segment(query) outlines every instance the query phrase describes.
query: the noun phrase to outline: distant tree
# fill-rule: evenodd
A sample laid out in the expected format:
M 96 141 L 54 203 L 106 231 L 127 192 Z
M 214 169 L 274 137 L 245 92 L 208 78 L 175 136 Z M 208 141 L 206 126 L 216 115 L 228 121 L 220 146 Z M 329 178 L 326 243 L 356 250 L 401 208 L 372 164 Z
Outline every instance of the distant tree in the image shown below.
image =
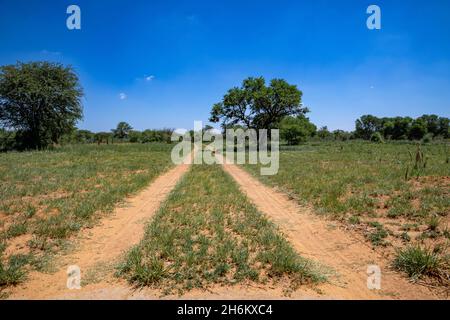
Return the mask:
M 317 136 L 321 139 L 326 139 L 331 137 L 332 135 L 328 129 L 327 126 L 322 126 L 317 132 Z
M 334 130 L 332 133 L 334 140 L 346 141 L 350 139 L 351 135 L 350 133 L 343 130 Z
M 409 117 L 394 117 L 393 120 L 394 126 L 392 130 L 392 139 L 397 140 L 403 140 L 408 139 L 409 131 L 410 130 L 413 119 Z
M 422 118 L 418 118 L 412 122 L 411 126 L 408 133 L 408 138 L 411 140 L 419 140 L 423 138 L 427 132 L 427 122 Z
M 59 63 L 45 62 L 39 62 L 23 63 L 19 62 L 14 65 L 8 65 L 0 67 L 0 126 L 16 130 L 16 137 L 22 148 L 43 149 L 53 143 L 58 143 L 61 137 L 72 130 L 78 120 L 82 118 L 82 109 L 81 100 L 83 93 L 77 76 L 71 66 L 65 67 Z
M 142 134 L 141 132 L 132 130 L 133 131 L 130 131 L 128 135 L 129 141 L 129 142 L 133 143 L 137 143 L 142 141 Z
M 221 122 L 223 128 L 236 125 L 242 125 L 247 128 L 258 129 L 270 129 L 277 128 L 280 122 L 284 117 L 302 115 L 309 111 L 301 103 L 302 93 L 295 85 L 291 85 L 282 79 L 272 79 L 269 86 L 267 86 L 263 77 L 257 78 L 250 77 L 244 80 L 241 87 L 235 87 L 229 90 L 225 95 L 222 102 L 215 104 L 212 108 L 210 121 L 214 123 Z
M 381 131 L 382 128 L 380 119 L 372 115 L 365 115 L 360 118 L 361 119 L 356 120 L 355 128 L 356 126 L 355 135 L 359 138 L 366 139 L 366 140 L 370 139 L 371 135 L 376 132 Z
M 380 132 L 376 132 L 372 134 L 370 138 L 370 141 L 378 143 L 384 143 L 384 140 Z
M 88 130 L 77 130 L 76 134 L 75 132 L 76 140 L 79 143 L 93 143 L 95 134 L 92 132 Z
M 304 141 L 308 138 L 314 135 L 317 129 L 315 125 L 310 122 L 309 119 L 302 115 L 296 117 L 288 116 L 281 121 L 279 126 L 280 130 L 280 135 L 282 139 L 286 141 L 290 145 L 296 145 Z
M 439 127 L 436 133 L 437 136 L 440 136 L 446 139 L 450 138 L 450 130 L 449 132 L 450 124 L 450 120 L 449 118 L 441 117 L 439 119 Z
M 128 137 L 128 135 L 133 128 L 127 123 L 125 122 L 120 122 L 115 129 L 110 130 L 112 131 L 114 137 L 122 140 Z
M 102 143 L 104 143 L 109 144 L 110 140 L 112 143 L 112 139 L 113 135 L 111 133 L 107 132 L 99 132 L 95 134 L 94 139 L 96 143 L 100 145 Z

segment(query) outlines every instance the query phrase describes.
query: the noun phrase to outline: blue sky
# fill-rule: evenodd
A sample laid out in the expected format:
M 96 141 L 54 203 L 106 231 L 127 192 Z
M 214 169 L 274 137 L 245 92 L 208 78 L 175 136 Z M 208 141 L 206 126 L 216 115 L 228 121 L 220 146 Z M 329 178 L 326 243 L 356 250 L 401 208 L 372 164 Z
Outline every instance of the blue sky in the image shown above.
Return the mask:
M 79 75 L 85 91 L 84 118 L 78 127 L 96 131 L 112 129 L 119 121 L 128 121 L 135 129 L 171 127 L 192 129 L 194 119 L 207 121 L 212 104 L 221 100 L 224 93 L 248 76 L 263 76 L 267 79 L 282 78 L 297 85 L 303 92 L 305 105 L 311 109 L 310 119 L 319 126 L 327 125 L 331 129 L 353 130 L 355 118 L 368 113 L 380 116 L 419 116 L 427 112 L 449 117 L 450 107 L 450 0 L 410 1 L 389 0 L 297 1 L 234 0 L 212 1 L 166 1 L 72 0 L 0 0 L 0 65 L 10 64 L 16 61 L 49 60 L 73 65 Z M 371 4 L 380 5 L 382 15 L 382 30 L 368 30 L 366 26 L 366 8 Z M 69 31 L 66 27 L 66 9 L 72 3 L 81 7 L 82 30 Z

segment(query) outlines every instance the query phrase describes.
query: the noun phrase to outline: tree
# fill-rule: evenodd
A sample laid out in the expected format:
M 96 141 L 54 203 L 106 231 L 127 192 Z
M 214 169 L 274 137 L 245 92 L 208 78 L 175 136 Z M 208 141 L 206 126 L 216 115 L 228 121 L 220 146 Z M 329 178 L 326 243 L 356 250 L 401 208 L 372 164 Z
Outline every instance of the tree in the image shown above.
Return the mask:
M 19 63 L 0 67 L 0 124 L 6 128 L 17 130 L 16 137 L 23 148 L 45 148 L 52 143 L 58 143 L 62 135 L 71 131 L 78 120 L 82 118 L 82 107 L 81 100 L 83 93 L 79 80 L 71 66 L 66 67 L 58 63 L 46 62 L 39 62 Z
M 412 122 L 411 126 L 408 133 L 408 138 L 411 140 L 419 140 L 423 138 L 427 132 L 427 122 L 422 118 L 418 118 Z
M 256 129 L 268 129 L 277 128 L 280 122 L 284 117 L 302 115 L 308 112 L 307 108 L 303 107 L 301 100 L 302 96 L 302 92 L 294 85 L 290 85 L 284 79 L 275 79 L 271 80 L 270 85 L 266 86 L 265 81 L 263 77 L 255 78 L 250 77 L 244 80 L 240 88 L 236 87 L 229 90 L 221 102 L 213 105 L 211 113 L 210 121 L 214 123 L 221 122 L 223 128 L 238 125 L 242 125 L 247 128 Z
M 369 140 L 373 133 L 380 131 L 381 131 L 382 127 L 381 123 L 381 119 L 378 118 L 372 115 L 365 115 L 360 118 L 361 119 L 356 120 L 355 128 L 356 126 L 355 135 L 359 138 Z
M 327 127 L 328 126 L 324 126 L 320 128 L 317 132 L 317 136 L 321 139 L 326 139 L 330 137 L 331 137 L 332 134 L 330 132 Z
M 317 129 L 315 125 L 310 122 L 309 119 L 302 115 L 301 116 L 293 117 L 289 116 L 284 118 L 280 123 L 280 134 L 282 139 L 287 141 L 288 145 L 296 145 L 304 141 L 308 138 L 315 134 Z
M 110 130 L 113 132 L 114 137 L 115 137 L 122 140 L 128 137 L 129 134 L 133 129 L 128 123 L 124 122 L 120 122 L 115 129 Z
M 346 141 L 350 139 L 351 134 L 343 130 L 338 130 L 340 129 L 333 131 L 332 134 L 335 140 Z
M 140 131 L 136 131 L 132 130 L 131 132 L 130 130 L 128 137 L 129 135 L 129 142 L 134 143 L 141 142 L 142 140 L 142 133 Z

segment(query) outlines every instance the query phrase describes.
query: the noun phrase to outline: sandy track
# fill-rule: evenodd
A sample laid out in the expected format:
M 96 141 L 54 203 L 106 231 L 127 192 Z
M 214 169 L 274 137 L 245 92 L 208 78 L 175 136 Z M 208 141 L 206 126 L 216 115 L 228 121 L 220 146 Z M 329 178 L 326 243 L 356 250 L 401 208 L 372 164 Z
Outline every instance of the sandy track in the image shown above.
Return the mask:
M 343 299 L 438 299 L 428 288 L 411 283 L 401 275 L 388 269 L 389 262 L 360 239 L 339 228 L 314 214 L 311 209 L 299 206 L 294 200 L 290 200 L 286 195 L 264 185 L 241 168 L 232 164 L 224 164 L 223 169 L 230 174 L 239 185 L 241 189 L 257 207 L 263 213 L 278 226 L 299 253 L 303 256 L 333 269 L 338 275 L 330 277 L 330 283 L 320 285 L 318 289 L 322 292 L 324 297 Z M 382 273 L 381 290 L 368 290 L 367 285 L 367 266 L 374 264 L 380 266 Z
M 114 292 L 114 288 L 118 281 L 112 275 L 114 271 L 113 264 L 132 246 L 138 244 L 144 234 L 146 223 L 157 211 L 160 206 L 181 178 L 188 170 L 190 164 L 183 164 L 175 167 L 158 177 L 144 190 L 134 197 L 128 199 L 125 206 L 118 207 L 111 216 L 106 217 L 92 229 L 82 231 L 82 237 L 75 252 L 64 257 L 57 263 L 61 267 L 55 274 L 48 274 L 33 272 L 29 275 L 29 280 L 12 290 L 10 299 L 54 299 L 66 297 L 70 293 L 76 293 L 81 296 L 84 291 L 92 290 L 91 286 L 77 290 L 68 290 L 66 285 L 67 277 L 67 266 L 76 265 L 80 267 L 82 279 L 89 278 L 90 273 L 93 277 L 98 278 L 94 287 L 107 288 L 104 298 L 108 299 Z

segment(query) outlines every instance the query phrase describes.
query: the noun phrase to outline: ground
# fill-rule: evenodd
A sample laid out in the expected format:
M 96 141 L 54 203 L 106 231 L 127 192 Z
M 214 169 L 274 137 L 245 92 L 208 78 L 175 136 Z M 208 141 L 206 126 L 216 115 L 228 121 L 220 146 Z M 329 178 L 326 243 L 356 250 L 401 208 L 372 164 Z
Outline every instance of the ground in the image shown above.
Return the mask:
M 0 156 L 2 181 L 0 214 L 3 241 L 1 277 L 2 294 L 11 298 L 107 298 L 111 299 L 172 298 L 344 298 L 367 299 L 445 298 L 448 290 L 443 268 L 440 281 L 428 281 L 428 276 L 415 280 L 423 283 L 412 283 L 405 272 L 394 267 L 396 252 L 414 243 L 442 248 L 435 253 L 443 260 L 447 252 L 446 224 L 449 208 L 448 145 L 443 144 L 420 147 L 428 162 L 421 170 L 414 169 L 415 145 L 381 145 L 365 143 L 315 144 L 281 152 L 280 174 L 270 177 L 253 176 L 258 167 L 230 165 L 210 168 L 186 165 L 171 167 L 169 147 L 161 145 L 82 146 L 49 152 L 15 153 Z M 378 265 L 382 271 L 382 290 L 367 290 L 367 265 Z M 82 290 L 68 290 L 66 269 L 69 265 L 78 265 L 82 271 Z M 405 177 L 406 168 L 410 165 L 409 174 Z

